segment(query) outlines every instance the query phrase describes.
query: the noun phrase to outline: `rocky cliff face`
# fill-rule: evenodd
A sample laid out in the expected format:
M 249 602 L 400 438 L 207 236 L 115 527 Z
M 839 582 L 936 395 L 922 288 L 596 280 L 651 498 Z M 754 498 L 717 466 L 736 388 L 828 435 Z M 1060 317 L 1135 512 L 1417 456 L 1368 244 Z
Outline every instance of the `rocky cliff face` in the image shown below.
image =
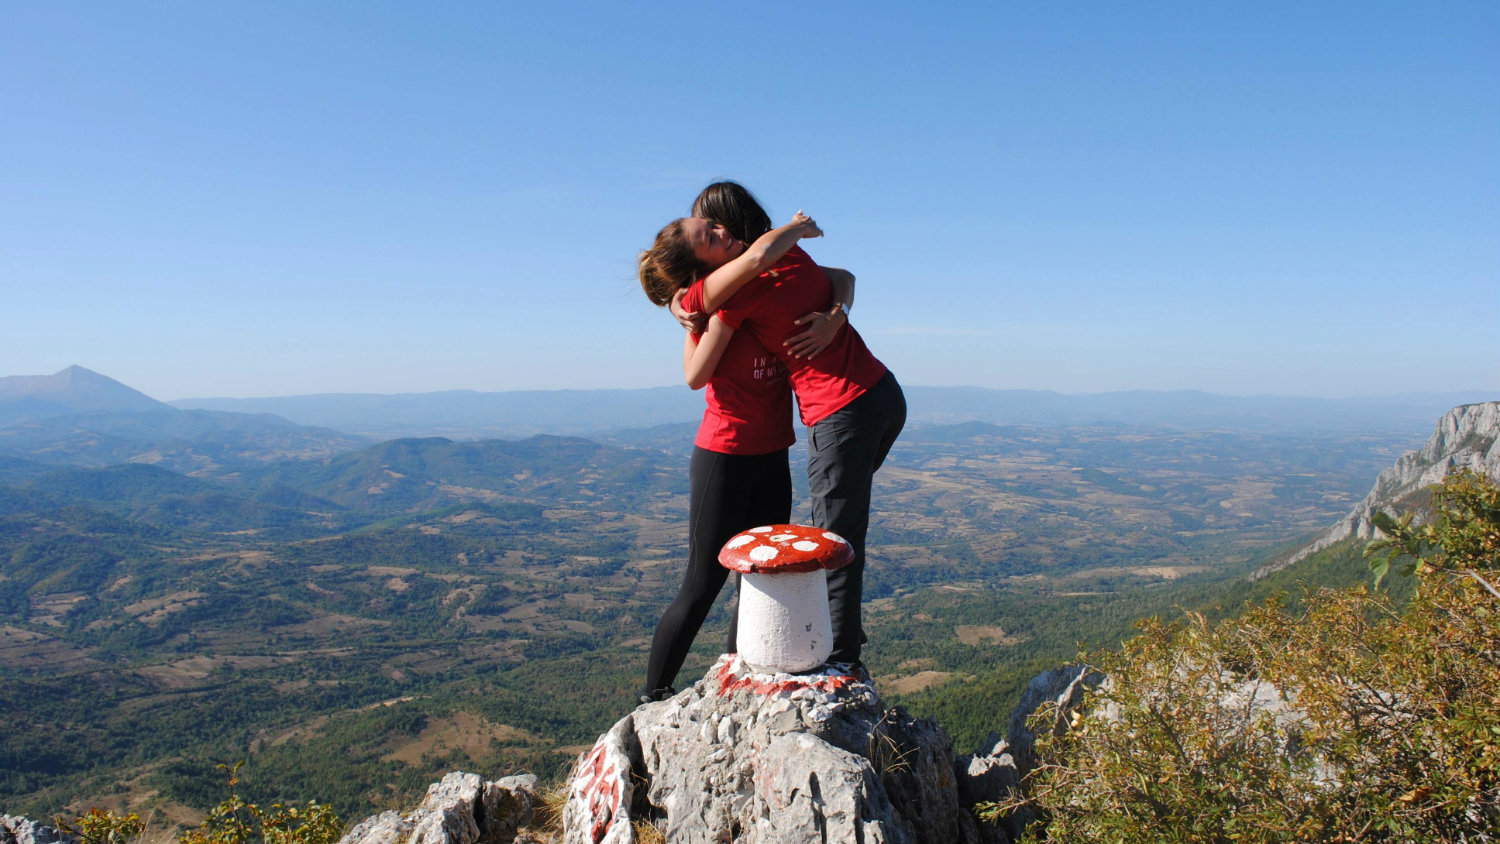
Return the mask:
M 1458 469 L 1467 468 L 1500 481 L 1500 401 L 1458 406 L 1448 411 L 1439 422 L 1433 434 L 1422 448 L 1404 455 L 1379 475 L 1371 491 L 1345 516 L 1310 544 L 1257 570 L 1251 577 L 1256 579 L 1289 566 L 1348 538 L 1371 539 L 1374 532 L 1371 516 L 1378 510 L 1405 511 L 1424 494 L 1427 487 L 1440 482 L 1446 475 Z

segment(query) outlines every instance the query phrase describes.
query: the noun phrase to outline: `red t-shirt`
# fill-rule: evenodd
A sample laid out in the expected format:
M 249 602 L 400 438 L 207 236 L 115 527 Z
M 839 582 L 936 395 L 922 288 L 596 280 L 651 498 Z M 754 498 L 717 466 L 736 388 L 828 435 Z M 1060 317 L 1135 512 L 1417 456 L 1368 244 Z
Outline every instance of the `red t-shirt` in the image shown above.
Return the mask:
M 748 333 L 736 331 L 731 337 L 705 390 L 707 406 L 695 440 L 695 445 L 714 452 L 742 455 L 764 454 L 787 448 L 796 441 L 791 422 L 792 400 L 783 365 Z M 683 298 L 682 305 L 686 311 L 700 311 L 703 305 L 701 281 L 693 284 Z
M 870 353 L 857 332 L 849 324 L 840 329 L 830 346 L 810 360 L 794 358 L 783 344 L 789 338 L 806 330 L 794 321 L 814 311 L 827 311 L 833 305 L 833 288 L 826 275 L 802 248 L 795 246 L 769 270 L 744 285 L 717 313 L 729 327 L 751 334 L 760 345 L 771 352 L 785 365 L 804 425 L 814 425 L 864 393 L 886 373 L 886 367 Z

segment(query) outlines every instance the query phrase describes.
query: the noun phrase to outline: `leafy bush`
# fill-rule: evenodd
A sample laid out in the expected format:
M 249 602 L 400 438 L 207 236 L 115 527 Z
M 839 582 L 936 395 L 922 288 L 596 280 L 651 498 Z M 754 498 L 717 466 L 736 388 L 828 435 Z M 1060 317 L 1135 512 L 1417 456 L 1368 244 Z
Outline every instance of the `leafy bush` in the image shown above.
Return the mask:
M 1170 625 L 1150 619 L 1121 651 L 1090 654 L 1085 660 L 1110 676 L 1086 710 L 1070 714 L 1057 734 L 1038 729 L 1038 766 L 1027 779 L 1028 796 L 980 808 L 989 820 L 1026 806 L 1041 818 L 1029 834 L 1053 842 L 1490 841 L 1500 834 L 1500 594 L 1493 585 L 1500 568 L 1500 489 L 1482 476 L 1463 471 L 1433 489 L 1434 519 L 1422 526 L 1384 516 L 1377 522 L 1386 536 L 1367 549 L 1378 583 L 1396 559 L 1418 580 L 1406 606 L 1369 588 L 1319 591 L 1293 612 L 1274 600 L 1215 626 L 1195 614 Z M 1051 725 L 1059 713 L 1041 712 L 1034 723 Z
M 335 844 L 343 834 L 343 824 L 331 807 L 311 801 L 303 807 L 274 804 L 266 809 L 243 800 L 235 790 L 239 783 L 238 772 L 243 762 L 231 766 L 217 766 L 228 773 L 229 797 L 210 810 L 201 827 L 179 833 L 177 844 L 328 844 Z
M 122 814 L 93 807 L 85 814 L 76 816 L 70 820 L 59 817 L 55 821 L 58 829 L 75 837 L 80 844 L 127 844 L 138 838 L 144 830 L 144 824 L 136 812 Z

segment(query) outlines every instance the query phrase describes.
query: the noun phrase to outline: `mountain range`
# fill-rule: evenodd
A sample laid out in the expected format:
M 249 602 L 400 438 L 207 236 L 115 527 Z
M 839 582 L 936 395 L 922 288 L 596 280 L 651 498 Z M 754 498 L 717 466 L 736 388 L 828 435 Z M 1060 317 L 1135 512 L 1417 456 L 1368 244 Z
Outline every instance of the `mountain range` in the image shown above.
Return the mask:
M 155 400 L 108 377 L 74 365 L 50 376 L 15 376 L 0 378 L 0 457 L 19 458 L 43 464 L 100 467 L 126 463 L 147 463 L 189 474 L 201 474 L 262 465 L 278 460 L 325 458 L 366 445 L 370 440 L 327 429 L 300 425 L 274 415 L 180 409 Z
M 1182 430 L 1222 430 L 1259 433 L 1405 431 L 1423 433 L 1437 416 L 1455 405 L 1496 398 L 1482 393 L 1438 393 L 1340 399 L 1265 396 L 1237 397 L 1192 391 L 1161 392 L 1139 391 L 1073 395 L 1044 391 L 906 385 L 911 424 L 952 424 L 976 420 L 1002 425 L 1053 426 L 1119 423 Z M 171 402 L 178 408 L 272 414 L 294 421 L 380 439 L 416 436 L 443 436 L 455 438 L 522 437 L 540 434 L 592 436 L 671 423 L 696 422 L 702 411 L 702 398 L 682 386 L 649 389 L 488 392 L 458 391 L 387 395 L 361 394 L 327 394 L 264 398 L 196 398 Z
M 703 400 L 685 387 L 622 389 L 486 392 L 464 390 L 400 394 L 325 394 L 256 398 L 192 398 L 163 403 L 108 377 L 76 365 L 50 375 L 0 377 L 0 429 L 38 420 L 161 412 L 147 427 L 173 426 L 225 427 L 233 415 L 257 417 L 262 425 L 275 425 L 270 415 L 300 427 L 336 431 L 352 438 L 346 445 L 404 437 L 442 436 L 459 439 L 494 437 L 519 438 L 537 434 L 598 435 L 697 421 Z M 1131 391 L 1068 395 L 1047 391 L 907 385 L 911 423 L 951 425 L 975 420 L 998 425 L 1055 426 L 1126 424 L 1181 430 L 1220 430 L 1255 433 L 1425 431 L 1434 418 L 1453 406 L 1495 399 L 1485 393 L 1417 393 L 1338 399 L 1273 396 L 1236 397 L 1196 391 Z M 120 423 L 93 419 L 84 427 L 109 436 Z M 198 412 L 190 415 L 170 415 L 172 409 Z

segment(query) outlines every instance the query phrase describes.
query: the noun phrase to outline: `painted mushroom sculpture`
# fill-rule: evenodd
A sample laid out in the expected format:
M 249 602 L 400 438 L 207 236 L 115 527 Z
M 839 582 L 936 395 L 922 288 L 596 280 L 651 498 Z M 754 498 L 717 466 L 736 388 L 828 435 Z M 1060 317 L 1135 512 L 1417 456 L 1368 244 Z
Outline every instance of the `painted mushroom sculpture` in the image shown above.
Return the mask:
M 820 668 L 832 651 L 832 634 L 827 597 L 826 572 L 846 565 L 853 560 L 853 549 L 845 539 L 833 533 L 805 525 L 778 524 L 753 528 L 731 538 L 719 552 L 720 564 L 743 575 L 740 589 L 737 638 L 741 657 L 756 671 L 798 673 Z

